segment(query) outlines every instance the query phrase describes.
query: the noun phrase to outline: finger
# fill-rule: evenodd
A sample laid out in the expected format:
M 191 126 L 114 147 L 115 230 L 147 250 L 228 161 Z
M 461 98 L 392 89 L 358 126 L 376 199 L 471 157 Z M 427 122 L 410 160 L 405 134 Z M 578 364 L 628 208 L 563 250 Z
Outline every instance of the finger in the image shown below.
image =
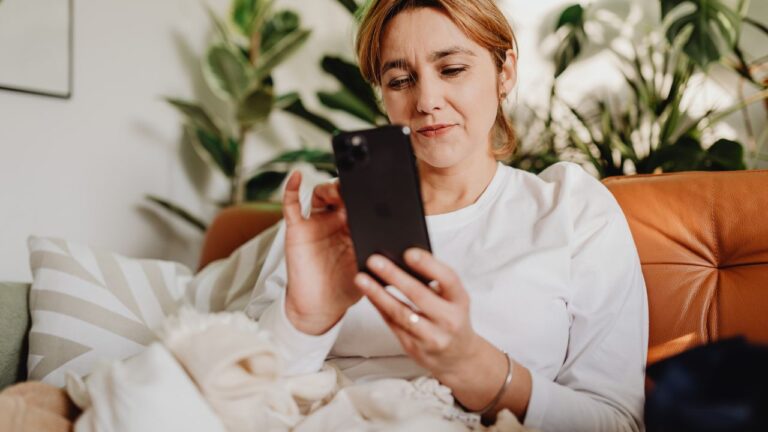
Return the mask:
M 295 171 L 290 175 L 285 187 L 283 198 L 283 216 L 287 225 L 298 223 L 303 219 L 300 202 L 299 193 L 302 177 L 300 171 Z
M 377 281 L 367 274 L 361 272 L 357 274 L 354 280 L 356 285 L 377 309 L 387 322 L 397 326 L 403 330 L 408 332 L 414 337 L 422 341 L 429 341 L 431 337 L 440 331 L 428 317 L 418 314 L 388 293 L 385 290 Z
M 429 331 L 426 337 L 417 338 L 409 328 L 404 328 L 390 319 L 386 316 L 380 313 L 386 324 L 398 339 L 408 355 L 418 361 L 423 359 L 431 353 L 438 353 L 443 351 L 450 343 L 450 336 L 437 326 L 435 331 Z M 422 321 L 420 319 L 416 324 L 410 326 L 420 326 Z
M 441 322 L 448 318 L 444 316 L 451 308 L 449 303 L 419 281 L 384 256 L 375 254 L 368 258 L 366 263 L 369 268 L 386 283 L 394 286 L 414 304 L 427 316 L 436 321 Z
M 430 287 L 437 288 L 434 291 L 447 300 L 453 302 L 466 301 L 468 296 L 458 276 L 452 268 L 436 259 L 431 253 L 419 248 L 411 248 L 406 251 L 404 256 L 406 264 L 413 270 L 431 280 Z
M 408 330 L 404 329 L 397 324 L 382 315 L 382 317 L 389 328 L 396 337 L 407 354 L 413 357 L 421 357 L 419 348 L 420 342 Z
M 322 210 L 339 208 L 343 207 L 343 201 L 339 191 L 338 184 L 334 183 L 326 183 L 318 186 L 314 189 L 312 199 L 312 208 L 315 209 Z

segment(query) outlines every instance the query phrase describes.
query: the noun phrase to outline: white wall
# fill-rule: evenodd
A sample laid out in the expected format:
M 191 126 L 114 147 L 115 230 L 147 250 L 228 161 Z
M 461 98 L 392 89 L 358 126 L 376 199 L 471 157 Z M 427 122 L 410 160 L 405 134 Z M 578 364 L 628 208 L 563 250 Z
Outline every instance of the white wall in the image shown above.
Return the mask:
M 167 197 L 208 218 L 216 209 L 209 201 L 222 197 L 226 188 L 221 177 L 208 171 L 190 149 L 183 145 L 179 116 L 159 98 L 164 95 L 201 99 L 216 106 L 214 99 L 203 83 L 197 64 L 210 34 L 210 24 L 200 2 L 187 0 L 75 0 L 75 76 L 73 99 L 63 100 L 0 91 L 0 281 L 13 280 L 30 281 L 26 245 L 28 235 L 50 235 L 70 239 L 131 256 L 172 259 L 195 267 L 202 237 L 185 225 L 152 210 L 142 198 L 146 192 Z M 310 108 L 319 107 L 313 92 L 322 87 L 333 89 L 333 80 L 322 73 L 317 64 L 324 53 L 339 53 L 351 58 L 352 21 L 335 0 L 277 0 L 278 5 L 300 11 L 304 21 L 314 32 L 307 45 L 276 72 L 278 91 L 299 90 Z M 502 3 L 522 39 L 522 53 L 518 101 L 545 97 L 547 85 L 539 77 L 550 74 L 541 58 L 547 51 L 536 43 L 541 20 L 554 21 L 553 15 L 566 0 L 507 0 Z M 253 138 L 245 158 L 251 165 L 269 158 L 281 146 L 326 146 L 328 137 L 279 113 L 262 136 Z M 586 69 L 578 85 L 584 92 L 606 80 L 599 63 Z M 354 120 L 340 114 L 330 116 L 344 127 L 359 126 Z M 229 2 L 225 0 L 208 0 L 215 10 L 224 12 Z
M 185 0 L 75 0 L 74 92 L 71 101 L 0 91 L 0 274 L 0 280 L 31 281 L 25 239 L 30 235 L 47 235 L 66 238 L 130 256 L 172 259 L 195 267 L 202 237 L 184 224 L 155 211 L 142 198 L 148 193 L 164 196 L 209 219 L 216 209 L 210 202 L 221 197 L 226 187 L 221 176 L 207 169 L 183 142 L 179 116 L 159 97 L 169 95 L 215 102 L 203 82 L 197 64 L 210 37 L 210 24 L 201 2 Z M 330 80 L 318 77 L 317 62 L 323 52 L 350 52 L 351 18 L 334 0 L 278 1 L 278 5 L 300 10 L 307 25 L 316 31 L 306 48 L 280 70 L 277 89 L 300 89 L 309 98 L 311 89 Z M 288 146 L 299 146 L 302 138 L 311 145 L 328 139 L 310 127 L 297 127 L 288 115 L 277 115 L 273 122 L 277 127 L 260 140 L 251 144 L 247 158 L 253 163 L 267 159 L 277 151 L 276 141 Z M 230 3 L 225 0 L 208 1 L 217 12 L 224 13 Z M 336 117 L 344 125 L 355 125 L 355 121 Z M 338 31 L 347 20 L 349 32 Z M 318 103 L 310 98 L 306 105 L 316 107 Z
M 201 207 L 189 182 L 181 180 L 179 150 L 180 137 L 179 118 L 158 97 L 164 95 L 190 96 L 192 87 L 187 67 L 179 49 L 182 39 L 195 51 L 201 50 L 208 27 L 207 19 L 198 2 L 183 0 L 152 1 L 148 0 L 119 1 L 75 0 L 74 92 L 71 101 L 0 91 L 0 273 L 0 280 L 30 280 L 25 239 L 30 235 L 51 235 L 79 241 L 101 248 L 134 256 L 151 257 L 168 257 L 173 232 L 164 222 L 143 208 L 143 194 L 150 193 L 173 197 L 197 209 Z

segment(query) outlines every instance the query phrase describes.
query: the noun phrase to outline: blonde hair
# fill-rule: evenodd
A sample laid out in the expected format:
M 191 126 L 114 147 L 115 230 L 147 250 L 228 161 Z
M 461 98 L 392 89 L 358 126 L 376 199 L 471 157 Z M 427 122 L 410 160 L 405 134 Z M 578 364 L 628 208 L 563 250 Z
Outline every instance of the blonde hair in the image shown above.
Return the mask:
M 362 75 L 367 81 L 377 86 L 381 85 L 380 69 L 381 65 L 381 47 L 384 30 L 391 19 L 399 13 L 410 9 L 423 8 L 433 8 L 443 12 L 472 40 L 489 50 L 496 67 L 500 72 L 508 49 L 517 50 L 517 42 L 514 32 L 506 19 L 493 0 L 373 0 L 364 12 L 356 39 L 356 51 Z M 493 154 L 497 160 L 507 160 L 513 155 L 517 145 L 513 126 L 504 113 L 501 103 L 499 103 L 493 130 Z

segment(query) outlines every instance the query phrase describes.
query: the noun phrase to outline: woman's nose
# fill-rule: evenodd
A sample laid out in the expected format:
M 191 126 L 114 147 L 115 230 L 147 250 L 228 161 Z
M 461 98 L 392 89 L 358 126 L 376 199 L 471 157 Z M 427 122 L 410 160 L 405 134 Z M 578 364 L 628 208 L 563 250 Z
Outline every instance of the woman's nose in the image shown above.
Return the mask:
M 417 86 L 416 91 L 417 92 L 416 107 L 417 111 L 424 114 L 430 114 L 435 111 L 443 108 L 445 101 L 439 83 L 433 82 L 429 80 L 421 80 Z

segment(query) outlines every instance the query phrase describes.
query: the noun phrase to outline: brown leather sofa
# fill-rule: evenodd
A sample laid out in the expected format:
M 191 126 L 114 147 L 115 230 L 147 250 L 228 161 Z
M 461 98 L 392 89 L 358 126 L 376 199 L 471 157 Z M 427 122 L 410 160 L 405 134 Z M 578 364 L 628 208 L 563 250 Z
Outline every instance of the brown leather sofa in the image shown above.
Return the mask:
M 753 342 L 768 343 L 768 171 L 707 172 L 695 172 L 610 178 L 603 181 L 619 202 L 629 222 L 642 264 L 649 298 L 650 331 L 648 363 L 653 363 L 691 347 L 741 334 Z
M 768 171 L 738 171 L 734 172 L 694 172 L 607 178 L 604 183 L 617 199 L 627 218 L 639 252 L 648 291 L 650 327 L 648 364 L 653 363 L 691 347 L 730 336 L 743 335 L 753 342 L 768 343 Z M 281 215 L 277 208 L 240 207 L 223 210 L 212 224 L 206 237 L 200 264 L 201 268 L 211 261 L 227 256 L 239 246 L 278 220 Z
M 608 178 L 604 182 L 623 208 L 637 245 L 645 277 L 649 300 L 650 334 L 648 363 L 653 363 L 691 347 L 730 336 L 743 335 L 753 342 L 768 343 L 768 170 L 715 173 L 685 173 Z M 0 430 L 49 431 L 70 430 L 77 413 L 61 389 L 38 383 L 28 382 L 7 389 L 0 396 Z M 232 253 L 236 248 L 279 220 L 281 215 L 278 207 L 246 206 L 221 211 L 207 233 L 199 267 Z

